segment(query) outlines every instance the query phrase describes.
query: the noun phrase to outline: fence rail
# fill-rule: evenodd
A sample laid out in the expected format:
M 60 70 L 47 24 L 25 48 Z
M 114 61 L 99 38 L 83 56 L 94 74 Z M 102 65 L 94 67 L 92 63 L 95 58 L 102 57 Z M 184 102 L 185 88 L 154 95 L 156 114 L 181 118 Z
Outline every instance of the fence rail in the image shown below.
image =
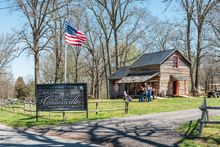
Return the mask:
M 33 100 L 29 101 L 24 100 L 24 101 L 12 99 L 2 99 L 4 100 L 0 100 L 0 109 L 7 111 L 10 111 L 16 113 L 20 113 L 32 116 L 36 114 L 36 104 Z M 98 115 L 98 113 L 103 112 L 122 111 L 124 110 L 124 113 L 127 114 L 128 112 L 129 107 L 129 102 L 127 101 L 120 101 L 102 100 L 98 100 L 94 101 L 90 101 L 88 102 L 90 105 L 91 107 L 94 103 L 95 105 L 95 109 L 89 109 L 88 112 L 93 113 L 91 112 L 95 112 L 96 115 Z M 105 103 L 119 103 L 123 104 L 124 102 L 124 106 L 116 108 L 114 108 L 104 109 L 100 107 L 100 104 L 104 104 Z M 49 111 L 48 115 L 50 119 L 51 115 L 50 112 L 55 113 L 64 113 L 62 112 L 69 113 L 85 113 L 85 111 Z

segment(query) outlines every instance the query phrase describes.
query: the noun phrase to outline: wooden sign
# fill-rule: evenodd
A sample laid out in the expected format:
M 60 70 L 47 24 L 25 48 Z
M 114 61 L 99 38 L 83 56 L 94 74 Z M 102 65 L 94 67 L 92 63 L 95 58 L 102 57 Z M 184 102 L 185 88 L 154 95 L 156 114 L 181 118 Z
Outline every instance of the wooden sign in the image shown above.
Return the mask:
M 37 85 L 37 103 L 36 107 L 37 111 L 84 111 L 84 110 L 88 111 L 88 106 L 87 91 L 87 87 L 86 83 L 69 83 L 67 84 L 41 84 Z

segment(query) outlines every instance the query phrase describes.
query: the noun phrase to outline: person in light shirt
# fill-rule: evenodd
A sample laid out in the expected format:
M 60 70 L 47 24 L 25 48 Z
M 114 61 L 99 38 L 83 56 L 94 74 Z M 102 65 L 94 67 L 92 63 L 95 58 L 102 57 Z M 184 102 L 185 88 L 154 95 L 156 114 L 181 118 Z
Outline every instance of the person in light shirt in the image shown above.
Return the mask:
M 124 91 L 124 97 L 126 101 L 131 102 L 132 100 L 132 99 L 128 94 L 127 96 L 127 92 L 125 91 Z

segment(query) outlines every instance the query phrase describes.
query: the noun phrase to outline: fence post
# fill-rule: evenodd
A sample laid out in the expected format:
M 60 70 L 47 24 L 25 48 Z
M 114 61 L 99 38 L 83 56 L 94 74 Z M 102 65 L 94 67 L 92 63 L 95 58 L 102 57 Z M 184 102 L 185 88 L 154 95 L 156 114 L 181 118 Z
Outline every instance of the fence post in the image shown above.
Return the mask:
M 18 113 L 20 113 L 20 101 L 18 99 Z
M 66 119 L 66 117 L 65 112 L 62 112 L 62 118 L 64 122 Z
M 200 135 L 201 135 L 204 127 L 205 124 L 206 126 L 206 122 L 208 118 L 207 104 L 205 96 L 204 98 L 203 103 L 201 107 L 200 108 L 200 109 L 202 112 L 200 123 L 199 134 Z
M 32 115 L 32 103 L 30 101 L 30 107 L 31 117 Z
M 125 114 L 128 114 L 128 108 L 129 102 L 125 101 Z
M 24 114 L 26 114 L 26 104 L 24 100 Z
M 10 106 L 10 101 L 8 104 L 8 109 L 10 112 L 11 107 Z
M 98 102 L 96 102 L 96 115 L 98 115 Z
M 6 112 L 6 107 L 7 103 L 5 99 L 4 108 L 5 106 L 5 110 Z
M 14 101 L 12 101 L 13 112 L 15 112 L 15 110 Z

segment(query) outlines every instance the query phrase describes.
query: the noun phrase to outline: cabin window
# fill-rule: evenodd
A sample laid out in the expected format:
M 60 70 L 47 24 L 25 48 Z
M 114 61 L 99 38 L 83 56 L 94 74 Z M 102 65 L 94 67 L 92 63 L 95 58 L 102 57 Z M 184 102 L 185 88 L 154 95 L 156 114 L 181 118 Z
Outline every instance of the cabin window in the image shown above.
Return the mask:
M 179 64 L 179 61 L 178 56 L 173 56 L 173 66 L 174 68 L 178 68 Z

